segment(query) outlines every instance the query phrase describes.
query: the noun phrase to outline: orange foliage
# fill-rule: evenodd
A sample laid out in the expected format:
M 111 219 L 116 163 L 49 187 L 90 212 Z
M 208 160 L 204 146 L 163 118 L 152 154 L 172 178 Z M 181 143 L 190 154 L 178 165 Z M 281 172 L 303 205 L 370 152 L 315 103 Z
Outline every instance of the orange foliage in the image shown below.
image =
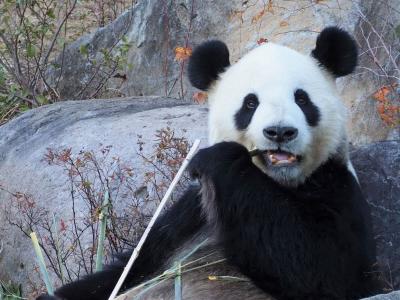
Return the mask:
M 180 62 L 186 61 L 192 54 L 192 48 L 188 47 L 176 47 L 175 50 L 175 59 Z
M 379 91 L 374 93 L 373 97 L 378 101 L 383 102 L 387 100 L 387 96 L 391 91 L 394 87 L 390 86 L 384 86 L 377 90 Z
M 208 98 L 208 94 L 205 92 L 196 92 L 195 94 L 194 92 L 192 99 L 193 97 L 194 102 L 199 103 L 197 104 L 202 104 L 206 102 Z
M 373 98 L 378 101 L 377 107 L 377 111 L 382 121 L 387 125 L 392 127 L 400 125 L 400 106 L 392 104 L 390 97 L 391 93 L 397 95 L 395 88 L 399 85 L 395 84 L 392 85 L 384 86 L 379 89 L 373 94 Z M 398 98 L 397 101 L 400 101 Z

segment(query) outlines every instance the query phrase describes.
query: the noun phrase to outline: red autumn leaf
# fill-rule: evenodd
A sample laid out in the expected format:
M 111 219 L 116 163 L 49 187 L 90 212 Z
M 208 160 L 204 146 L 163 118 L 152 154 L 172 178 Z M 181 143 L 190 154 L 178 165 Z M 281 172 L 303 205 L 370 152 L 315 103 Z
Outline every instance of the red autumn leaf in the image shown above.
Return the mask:
M 208 96 L 206 92 L 196 92 L 195 94 L 194 92 L 192 99 L 193 97 L 194 102 L 198 103 L 199 104 L 204 104 L 207 100 Z
M 261 38 L 257 40 L 257 44 L 260 45 L 268 42 L 269 41 L 265 38 Z

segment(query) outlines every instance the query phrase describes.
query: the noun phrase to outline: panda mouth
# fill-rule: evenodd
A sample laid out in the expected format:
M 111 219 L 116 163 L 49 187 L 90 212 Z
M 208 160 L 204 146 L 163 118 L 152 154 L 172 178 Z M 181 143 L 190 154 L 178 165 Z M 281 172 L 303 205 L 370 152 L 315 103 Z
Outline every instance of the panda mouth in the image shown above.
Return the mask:
M 298 163 L 300 159 L 300 157 L 290 152 L 284 151 L 279 149 L 277 150 L 268 150 L 260 152 L 260 154 L 264 161 L 269 165 L 276 167 L 290 166 L 294 165 Z

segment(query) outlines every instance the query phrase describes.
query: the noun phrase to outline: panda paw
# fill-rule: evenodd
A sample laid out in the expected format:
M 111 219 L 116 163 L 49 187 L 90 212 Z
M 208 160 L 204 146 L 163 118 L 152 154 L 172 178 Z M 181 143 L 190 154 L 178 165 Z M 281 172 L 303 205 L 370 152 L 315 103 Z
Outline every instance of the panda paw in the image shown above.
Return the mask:
M 240 162 L 241 163 L 251 163 L 251 158 L 247 149 L 239 143 L 233 142 L 221 142 L 207 148 L 202 149 L 194 156 L 189 165 L 189 172 L 192 178 L 198 178 L 202 176 L 214 177 L 214 175 L 219 177 L 229 171 Z

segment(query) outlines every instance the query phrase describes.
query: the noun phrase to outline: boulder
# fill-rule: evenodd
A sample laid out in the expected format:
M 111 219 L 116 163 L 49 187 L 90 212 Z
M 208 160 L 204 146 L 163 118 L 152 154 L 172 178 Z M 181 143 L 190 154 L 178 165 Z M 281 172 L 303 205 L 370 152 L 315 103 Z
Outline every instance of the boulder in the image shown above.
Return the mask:
M 99 153 L 104 146 L 112 145 L 108 161 L 116 157 L 121 160 L 121 164 L 128 164 L 141 182 L 146 171 L 154 171 L 152 166 L 146 163 L 138 154 L 139 152 L 147 157 L 153 155 L 156 139 L 155 135 L 158 130 L 168 127 L 175 132 L 176 137 L 184 137 L 191 143 L 197 138 L 202 138 L 202 146 L 206 145 L 206 123 L 207 108 L 202 105 L 192 105 L 181 100 L 159 97 L 131 98 L 112 100 L 68 101 L 42 107 L 28 112 L 0 127 L 0 186 L 9 191 L 27 194 L 35 201 L 37 207 L 42 207 L 67 221 L 71 215 L 71 189 L 64 169 L 56 166 L 51 166 L 43 159 L 49 149 L 64 149 L 71 148 L 72 155 L 77 155 L 81 150 Z M 0 278 L 4 281 L 11 279 L 15 282 L 22 283 L 25 289 L 30 279 L 41 284 L 40 275 L 32 272 L 36 263 L 31 243 L 18 228 L 9 224 L 4 208 L 10 199 L 10 195 L 0 189 L 0 229 L 0 245 L 2 249 L 0 253 Z M 85 203 L 76 201 L 76 211 L 85 210 Z M 122 200 L 129 196 L 122 196 L 118 207 L 126 205 Z M 139 185 L 134 193 L 143 192 L 143 186 Z
M 377 244 L 378 261 L 385 274 L 388 282 L 393 288 L 400 289 L 400 263 L 399 259 L 400 255 L 400 141 L 384 141 L 365 145 L 352 151 L 351 158 L 358 175 L 359 180 L 365 197 L 371 207 L 374 226 L 374 231 Z

